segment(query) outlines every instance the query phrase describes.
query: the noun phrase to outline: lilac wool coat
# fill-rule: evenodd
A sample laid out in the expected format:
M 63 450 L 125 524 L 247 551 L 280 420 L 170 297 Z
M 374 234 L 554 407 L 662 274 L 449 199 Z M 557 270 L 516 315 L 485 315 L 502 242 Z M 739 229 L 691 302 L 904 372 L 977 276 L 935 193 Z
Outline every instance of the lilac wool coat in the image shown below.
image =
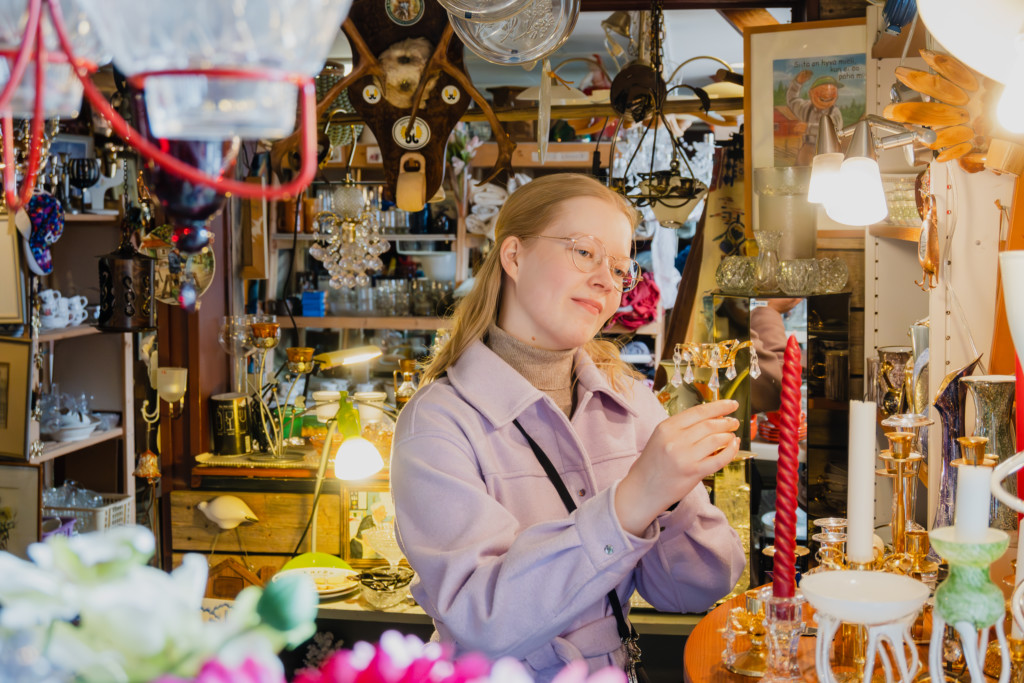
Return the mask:
M 467 349 L 444 377 L 419 390 L 400 415 L 393 443 L 391 477 L 401 547 L 418 576 L 411 592 L 434 621 L 440 640 L 454 643 L 458 652 L 479 651 L 492 658 L 510 656 L 521 660 L 538 681 L 548 681 L 569 661 L 585 659 L 592 671 L 608 665 L 623 666 L 624 657 L 607 595 L 613 587 L 624 607 L 634 589 L 659 610 L 670 612 L 703 611 L 733 588 L 746 562 L 739 538 L 699 484 L 672 511 L 662 514 L 640 537 L 623 530 L 613 507 L 615 489 L 666 413 L 650 390 L 638 383 L 623 395 L 615 391 L 584 351 L 576 352 L 577 402 L 571 420 L 544 394 L 480 341 Z M 529 446 L 512 422 L 516 419 L 546 453 L 577 502 L 578 509 L 570 515 Z

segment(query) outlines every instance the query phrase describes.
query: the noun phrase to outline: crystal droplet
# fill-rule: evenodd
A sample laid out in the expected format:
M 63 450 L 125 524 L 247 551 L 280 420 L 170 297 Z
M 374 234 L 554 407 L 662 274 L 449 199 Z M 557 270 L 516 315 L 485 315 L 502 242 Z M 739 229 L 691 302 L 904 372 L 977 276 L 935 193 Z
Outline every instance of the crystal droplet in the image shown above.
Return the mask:
M 757 355 L 752 352 L 750 362 L 750 375 L 753 379 L 757 379 L 761 373 L 758 359 Z
M 688 364 L 684 375 L 683 380 L 688 384 L 692 384 L 694 379 L 694 375 L 691 364 Z
M 711 377 L 708 383 L 708 388 L 715 392 L 719 389 L 720 384 L 717 370 L 712 369 Z
M 732 380 L 736 378 L 737 372 L 734 364 L 729 364 L 726 370 L 726 375 L 727 379 Z

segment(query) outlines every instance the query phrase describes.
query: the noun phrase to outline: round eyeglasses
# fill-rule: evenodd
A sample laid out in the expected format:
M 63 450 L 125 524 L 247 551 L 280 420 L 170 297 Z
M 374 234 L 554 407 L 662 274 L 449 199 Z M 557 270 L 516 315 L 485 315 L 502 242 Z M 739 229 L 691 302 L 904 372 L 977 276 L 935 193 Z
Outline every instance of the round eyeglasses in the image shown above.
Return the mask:
M 641 268 L 635 260 L 628 258 L 614 258 L 609 256 L 602 242 L 593 236 L 561 237 L 542 235 L 535 235 L 537 237 L 568 242 L 572 260 L 576 268 L 582 272 L 589 273 L 593 272 L 607 261 L 609 271 L 612 275 L 613 285 L 617 291 L 624 293 L 628 292 L 635 288 L 641 279 Z

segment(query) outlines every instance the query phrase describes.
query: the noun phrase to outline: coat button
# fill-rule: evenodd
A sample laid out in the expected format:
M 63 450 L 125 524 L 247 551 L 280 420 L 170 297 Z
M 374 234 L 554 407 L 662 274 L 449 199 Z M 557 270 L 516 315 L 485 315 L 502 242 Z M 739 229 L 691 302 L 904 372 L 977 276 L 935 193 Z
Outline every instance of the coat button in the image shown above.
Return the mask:
M 612 545 L 606 545 L 604 548 L 604 552 L 608 555 L 612 555 L 614 553 L 614 549 Z
M 582 488 L 578 490 L 578 495 L 581 497 L 585 496 L 586 492 L 586 489 Z

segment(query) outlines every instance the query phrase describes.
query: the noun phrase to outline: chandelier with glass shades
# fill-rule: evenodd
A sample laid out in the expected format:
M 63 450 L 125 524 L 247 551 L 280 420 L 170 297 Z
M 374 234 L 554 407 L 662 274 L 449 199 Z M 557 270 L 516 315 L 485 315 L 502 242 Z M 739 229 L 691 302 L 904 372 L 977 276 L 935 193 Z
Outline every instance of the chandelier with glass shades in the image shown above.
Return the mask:
M 145 158 L 186 181 L 243 198 L 278 199 L 298 193 L 311 182 L 316 170 L 316 98 L 313 77 L 319 71 L 353 0 L 0 0 L 0 111 L 2 115 L 4 193 L 12 211 L 25 203 L 33 190 L 42 155 L 40 151 L 45 119 L 77 117 L 84 95 L 117 134 Z M 263 187 L 205 173 L 165 152 L 162 140 L 226 141 L 236 138 L 280 138 L 293 132 L 297 100 L 301 94 L 303 169 L 287 184 Z M 132 86 L 144 93 L 151 140 L 130 126 L 113 108 L 90 77 L 110 59 Z M 31 142 L 20 190 L 14 160 L 13 118 L 31 118 Z

